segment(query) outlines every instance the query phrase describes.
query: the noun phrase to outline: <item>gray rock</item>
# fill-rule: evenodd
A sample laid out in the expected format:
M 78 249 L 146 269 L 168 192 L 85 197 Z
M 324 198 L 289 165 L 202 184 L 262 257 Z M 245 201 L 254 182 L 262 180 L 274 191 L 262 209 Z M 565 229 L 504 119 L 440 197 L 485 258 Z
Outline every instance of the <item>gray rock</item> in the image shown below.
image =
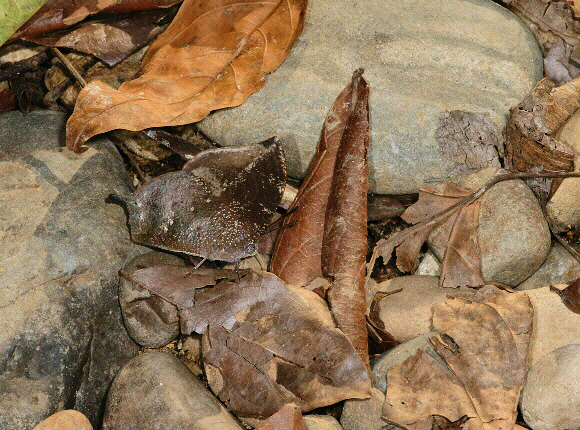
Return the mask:
M 308 430 L 343 430 L 343 428 L 335 418 L 330 416 L 322 415 L 304 415 L 303 418 L 305 423 Z
M 177 429 L 200 430 L 241 430 L 235 419 L 213 395 L 180 360 L 171 355 L 158 352 L 148 352 L 138 356 L 125 365 L 115 378 L 108 395 L 103 424 L 103 430 L 128 430 L 139 429 L 154 430 Z
M 546 206 L 546 213 L 555 231 L 562 232 L 574 227 L 580 226 L 580 178 L 566 178 L 562 182 L 557 190 L 548 202 Z M 556 136 L 557 139 L 571 147 L 576 153 L 574 161 L 575 172 L 580 172 L 580 111 L 576 111 L 574 115 L 561 127 Z
M 481 198 L 478 233 L 477 237 L 481 255 L 482 272 L 484 280 L 488 282 L 496 282 L 515 287 L 529 277 L 543 264 L 549 253 L 551 242 L 551 234 L 537 199 L 527 185 L 521 180 L 499 182 L 486 192 Z M 498 174 L 506 172 L 500 169 L 488 168 L 475 173 L 454 178 L 452 182 L 469 189 L 476 190 Z M 444 249 L 436 247 L 430 242 L 431 249 L 442 262 Z
M 440 356 L 437 354 L 429 340 L 429 339 L 437 334 L 437 332 L 429 332 L 403 343 L 371 360 L 371 373 L 374 387 L 386 394 L 387 386 L 387 372 L 392 366 L 402 364 L 408 358 L 416 353 L 418 349 L 421 349 L 441 363 L 444 366 L 446 366 Z
M 119 300 L 125 325 L 130 336 L 143 347 L 158 348 L 166 345 L 179 335 L 180 330 L 178 310 L 176 306 L 121 277 L 119 292 Z M 154 251 L 136 257 L 124 270 L 130 274 L 137 270 L 162 264 L 185 265 L 182 259 L 174 255 Z
M 571 344 L 558 349 L 544 356 L 532 367 L 528 373 L 521 397 L 520 408 L 525 421 L 533 430 L 568 430 L 580 428 L 580 344 Z
M 352 399 L 345 401 L 340 420 L 340 423 L 345 430 L 375 430 L 380 429 L 388 423 L 381 419 L 383 404 L 385 400 L 385 394 L 376 388 L 371 389 L 371 397 L 368 399 Z
M 572 282 L 580 277 L 580 263 L 558 242 L 554 240 L 549 254 L 542 266 L 531 276 L 515 288 L 519 291 L 528 290 L 559 284 L 567 284 Z
M 239 145 L 260 141 L 273 135 L 279 135 L 284 143 L 290 176 L 302 179 L 315 151 L 325 117 L 337 96 L 350 81 L 354 70 L 363 66 L 370 89 L 371 140 L 369 152 L 370 174 L 370 191 L 380 193 L 395 194 L 416 192 L 426 179 L 446 177 L 454 165 L 441 155 L 434 134 L 443 111 L 462 110 L 487 114 L 500 132 L 503 128 L 510 108 L 518 103 L 542 76 L 542 55 L 532 34 L 521 21 L 505 9 L 489 0 L 411 1 L 400 2 L 393 0 L 363 1 L 310 0 L 304 32 L 283 64 L 266 78 L 266 85 L 239 107 L 216 111 L 199 123 L 202 130 L 217 142 L 227 145 Z
M 125 215 L 120 207 L 104 203 L 108 193 L 128 194 L 130 181 L 122 160 L 113 144 L 105 138 L 94 139 L 85 154 L 77 155 L 64 148 L 66 114 L 48 111 L 35 111 L 26 116 L 17 111 L 0 115 L 0 261 L 0 393 L 0 429 L 30 429 L 58 410 L 73 408 L 85 414 L 95 427 L 99 428 L 106 391 L 114 376 L 124 363 L 137 353 L 138 347 L 125 332 L 118 303 L 118 270 L 143 249 L 131 243 L 125 223 Z

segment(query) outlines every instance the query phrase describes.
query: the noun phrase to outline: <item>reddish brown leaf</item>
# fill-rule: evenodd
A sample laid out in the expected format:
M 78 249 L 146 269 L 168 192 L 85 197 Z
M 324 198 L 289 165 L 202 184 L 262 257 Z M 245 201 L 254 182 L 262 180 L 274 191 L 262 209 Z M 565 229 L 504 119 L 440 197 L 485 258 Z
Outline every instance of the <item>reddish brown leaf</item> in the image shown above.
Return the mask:
M 284 59 L 302 31 L 307 0 L 274 1 L 268 4 L 257 0 L 233 1 L 185 0 L 171 25 L 151 46 L 144 59 L 137 79 L 124 83 L 116 90 L 98 80 L 93 81 L 79 93 L 74 111 L 67 124 L 67 148 L 81 153 L 84 142 L 94 135 L 115 129 L 140 130 L 152 127 L 188 124 L 201 120 L 212 110 L 239 105 L 264 84 L 266 75 L 275 69 Z
M 454 220 L 446 247 L 441 269 L 440 284 L 445 287 L 453 288 L 461 286 L 481 286 L 485 284 L 482 274 L 482 267 L 479 247 L 477 239 L 477 234 L 479 223 L 479 215 L 480 201 L 475 202 L 462 208 L 461 208 Z
M 565 288 L 561 290 L 557 288 L 550 285 L 550 291 L 555 292 L 561 297 L 562 301 L 566 307 L 575 313 L 580 314 L 580 279 L 578 279 L 572 283 Z
M 7 88 L 0 89 L 0 113 L 7 112 L 15 109 L 16 105 L 16 99 L 14 94 L 11 90 Z
M 182 1 L 180 0 L 78 0 L 73 1 L 67 0 L 49 0 L 14 34 L 11 36 L 10 40 L 15 40 L 20 38 L 33 37 L 60 30 L 67 28 L 83 20 L 88 17 L 98 13 L 119 13 L 132 12 L 162 8 L 166 8 Z
M 308 430 L 308 429 L 302 417 L 301 409 L 296 404 L 287 404 L 256 428 L 256 430 Z
M 290 209 L 295 211 L 284 220 L 284 226 L 279 235 L 271 262 L 271 271 L 277 275 L 287 283 L 299 286 L 305 286 L 318 277 L 322 276 L 322 244 L 324 229 L 324 223 L 333 176 L 337 153 L 348 121 L 355 106 L 351 103 L 353 95 L 353 83 L 351 82 L 341 93 L 334 103 L 325 121 L 319 142 L 317 152 L 310 164 L 308 172 Z
M 338 326 L 349 339 L 370 371 L 368 352 L 368 336 L 366 328 L 366 296 L 364 287 L 366 273 L 368 168 L 367 152 L 369 140 L 369 88 L 362 75 L 362 68 L 353 74 L 351 101 L 351 110 L 337 154 L 325 218 L 322 252 L 322 265 L 323 275 L 333 281 L 327 295 L 330 307 Z
M 544 173 L 563 172 L 573 171 L 575 152 L 565 144 L 555 139 L 556 132 L 576 110 L 580 105 L 580 77 L 556 88 L 553 82 L 544 77 L 523 100 L 523 101 L 510 111 L 511 115 L 506 126 L 507 141 L 506 146 L 506 159 L 511 172 L 524 172 L 536 170 L 540 170 Z M 554 193 L 561 180 L 547 180 L 547 188 L 537 186 L 528 182 L 531 188 L 545 201 Z
M 352 345 L 341 331 L 322 322 L 313 311 L 313 307 L 304 298 L 307 293 L 313 300 L 318 298 L 314 293 L 302 290 L 300 295 L 287 288 L 278 278 L 267 272 L 253 271 L 238 282 L 221 282 L 216 287 L 199 292 L 196 297 L 194 307 L 188 310 L 188 317 L 195 329 L 204 327 L 203 352 L 208 380 L 213 390 L 231 411 L 242 417 L 265 418 L 275 413 L 286 403 L 296 403 L 303 412 L 350 398 L 368 398 L 370 387 L 370 380 L 366 369 Z
M 61 31 L 44 36 L 30 37 L 22 37 L 21 39 L 31 41 L 46 46 L 72 48 L 78 51 L 93 55 L 102 60 L 112 68 L 132 53 L 148 43 L 161 33 L 162 29 L 157 23 L 168 15 L 171 11 L 166 9 L 134 13 L 127 17 L 119 18 L 115 16 L 98 22 L 88 23 L 72 30 Z

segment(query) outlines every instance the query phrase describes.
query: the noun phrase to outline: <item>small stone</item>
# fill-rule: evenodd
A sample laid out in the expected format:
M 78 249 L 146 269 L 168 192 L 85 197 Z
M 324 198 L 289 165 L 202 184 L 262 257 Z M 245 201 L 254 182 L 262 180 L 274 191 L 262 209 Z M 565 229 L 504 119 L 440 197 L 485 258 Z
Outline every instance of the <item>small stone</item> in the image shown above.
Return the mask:
M 335 418 L 330 416 L 322 415 L 306 415 L 302 417 L 304 421 L 308 430 L 343 430 L 343 428 Z
M 575 258 L 558 242 L 554 241 L 547 258 L 540 268 L 531 276 L 515 288 L 519 291 L 529 290 L 558 284 L 567 284 L 571 283 L 580 277 L 580 262 Z
M 530 299 L 534 312 L 533 333 L 530 342 L 527 363 L 532 366 L 545 355 L 557 349 L 570 344 L 580 344 L 580 315 L 571 311 L 563 304 L 561 299 L 558 294 L 549 290 L 549 286 L 526 291 L 525 292 Z M 562 290 L 567 285 L 556 285 L 555 287 Z
M 103 423 L 103 430 L 129 430 L 138 429 L 159 430 L 172 429 L 223 430 L 238 430 L 242 429 L 235 419 L 213 395 L 191 372 L 180 360 L 171 355 L 158 352 L 147 352 L 136 357 L 127 363 L 114 379 L 108 395 Z
M 546 206 L 546 213 L 552 224 L 554 229 L 558 232 L 562 232 L 574 227 L 580 226 L 580 178 L 565 178 Z M 570 146 L 576 153 L 574 160 L 575 172 L 580 172 L 580 111 L 577 111 L 560 129 L 556 135 L 556 139 Z
M 423 257 L 420 262 L 414 274 L 416 275 L 431 276 L 440 276 L 441 270 L 441 263 L 432 251 L 428 250 Z
M 315 151 L 325 118 L 335 99 L 350 81 L 354 69 L 365 68 L 364 76 L 370 86 L 371 133 L 369 150 L 370 192 L 385 194 L 414 193 L 430 179 L 447 177 L 456 165 L 443 155 L 435 136 L 441 114 L 447 111 L 460 110 L 488 114 L 498 131 L 502 130 L 510 111 L 533 87 L 542 76 L 542 55 L 532 34 L 520 20 L 504 8 L 488 0 L 416 0 L 401 2 L 395 0 L 339 2 L 331 0 L 309 0 L 303 33 L 284 62 L 266 78 L 266 84 L 239 107 L 215 111 L 199 123 L 201 130 L 217 142 L 226 145 L 241 145 L 278 135 L 284 143 L 289 175 L 299 179 L 303 177 Z
M 63 410 L 52 415 L 36 426 L 35 426 L 33 430 L 93 430 L 93 427 L 87 417 L 80 412 L 73 410 Z
M 539 204 L 534 194 L 522 180 L 513 180 L 498 183 L 488 190 L 480 199 L 479 227 L 477 236 L 481 257 L 483 279 L 487 282 L 495 282 L 515 287 L 529 277 L 542 265 L 549 253 L 551 242 L 551 234 Z M 508 172 L 495 168 L 488 168 L 475 173 L 458 176 L 451 181 L 467 189 L 476 190 L 497 175 Z M 432 250 L 441 262 L 443 258 L 444 249 L 437 248 L 429 242 Z
M 430 355 L 438 361 L 444 366 L 446 366 L 443 361 L 434 349 L 429 339 L 437 334 L 436 332 L 429 332 L 401 344 L 371 360 L 371 372 L 374 387 L 386 394 L 387 386 L 387 372 L 392 366 L 401 364 L 409 357 L 413 355 L 420 349 Z
M 345 430 L 375 430 L 380 429 L 387 424 L 381 419 L 383 404 L 385 400 L 385 394 L 376 388 L 371 389 L 371 397 L 368 399 L 352 399 L 345 401 L 340 421 L 340 423 Z
M 120 280 L 119 297 L 124 323 L 127 331 L 134 341 L 144 347 L 153 348 L 159 348 L 174 340 L 180 334 L 180 327 L 178 311 L 177 307 L 162 298 L 152 294 L 147 290 L 136 285 L 121 276 Z M 163 264 L 177 265 L 181 266 L 186 265 L 182 259 L 174 255 L 153 251 L 136 257 L 124 270 L 129 274 L 140 269 Z
M 580 428 L 580 344 L 571 344 L 555 350 L 543 356 L 528 372 L 522 393 L 520 407 L 525 422 L 534 430 L 568 430 Z

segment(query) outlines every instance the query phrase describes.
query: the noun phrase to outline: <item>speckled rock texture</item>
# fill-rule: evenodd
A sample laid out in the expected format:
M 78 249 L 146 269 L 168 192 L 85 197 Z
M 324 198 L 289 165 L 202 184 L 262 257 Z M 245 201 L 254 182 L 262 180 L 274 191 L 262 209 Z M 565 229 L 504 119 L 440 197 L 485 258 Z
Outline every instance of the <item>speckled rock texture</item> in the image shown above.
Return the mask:
M 199 124 L 204 133 L 221 144 L 238 145 L 257 142 L 274 135 L 280 136 L 284 144 L 290 176 L 302 179 L 315 151 L 325 117 L 337 96 L 350 81 L 353 70 L 363 67 L 370 88 L 371 139 L 369 153 L 371 192 L 395 194 L 416 192 L 426 179 L 446 177 L 454 165 L 440 153 L 434 134 L 444 111 L 461 110 L 488 114 L 498 130 L 502 130 L 509 112 L 532 88 L 543 75 L 542 56 L 533 35 L 522 22 L 504 8 L 489 0 L 406 1 L 384 0 L 310 0 L 303 34 L 283 64 L 269 76 L 263 88 L 238 107 L 214 112 Z
M 113 144 L 105 138 L 96 138 L 83 155 L 77 155 L 64 148 L 66 114 L 50 111 L 36 111 L 24 116 L 19 112 L 10 112 L 0 116 L 0 300 L 0 429 L 29 430 L 60 409 L 74 409 L 86 415 L 95 428 L 99 428 L 106 391 L 114 376 L 124 363 L 137 353 L 138 347 L 128 335 L 123 325 L 118 300 L 118 271 L 144 249 L 130 242 L 122 208 L 104 202 L 109 193 L 128 194 L 130 181 L 122 160 Z

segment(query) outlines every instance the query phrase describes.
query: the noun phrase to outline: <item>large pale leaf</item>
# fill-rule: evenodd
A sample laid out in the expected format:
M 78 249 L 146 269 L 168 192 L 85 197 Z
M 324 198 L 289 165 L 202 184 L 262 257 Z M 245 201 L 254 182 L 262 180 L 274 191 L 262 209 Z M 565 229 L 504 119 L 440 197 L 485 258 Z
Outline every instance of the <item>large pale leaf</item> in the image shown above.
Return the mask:
M 171 25 L 152 45 L 144 59 L 137 79 L 124 83 L 116 90 L 98 80 L 93 81 L 79 93 L 74 111 L 67 124 L 67 147 L 81 153 L 83 143 L 94 135 L 115 129 L 140 130 L 151 127 L 188 124 L 201 120 L 212 110 L 239 105 L 264 84 L 265 76 L 281 64 L 302 31 L 307 0 L 278 0 L 266 3 L 256 0 L 233 1 L 185 0 Z
M 400 365 L 392 367 L 387 374 L 388 386 L 382 415 L 388 420 L 414 430 L 427 430 L 432 428 L 434 415 L 441 415 L 454 422 L 467 415 L 469 430 L 510 430 L 515 423 L 519 393 L 525 380 L 527 355 L 531 333 L 533 310 L 526 294 L 502 291 L 493 286 L 487 286 L 466 298 L 451 298 L 445 302 L 435 306 L 433 314 L 433 327 L 440 335 L 431 340 L 438 354 L 444 359 L 446 368 L 421 350 Z

